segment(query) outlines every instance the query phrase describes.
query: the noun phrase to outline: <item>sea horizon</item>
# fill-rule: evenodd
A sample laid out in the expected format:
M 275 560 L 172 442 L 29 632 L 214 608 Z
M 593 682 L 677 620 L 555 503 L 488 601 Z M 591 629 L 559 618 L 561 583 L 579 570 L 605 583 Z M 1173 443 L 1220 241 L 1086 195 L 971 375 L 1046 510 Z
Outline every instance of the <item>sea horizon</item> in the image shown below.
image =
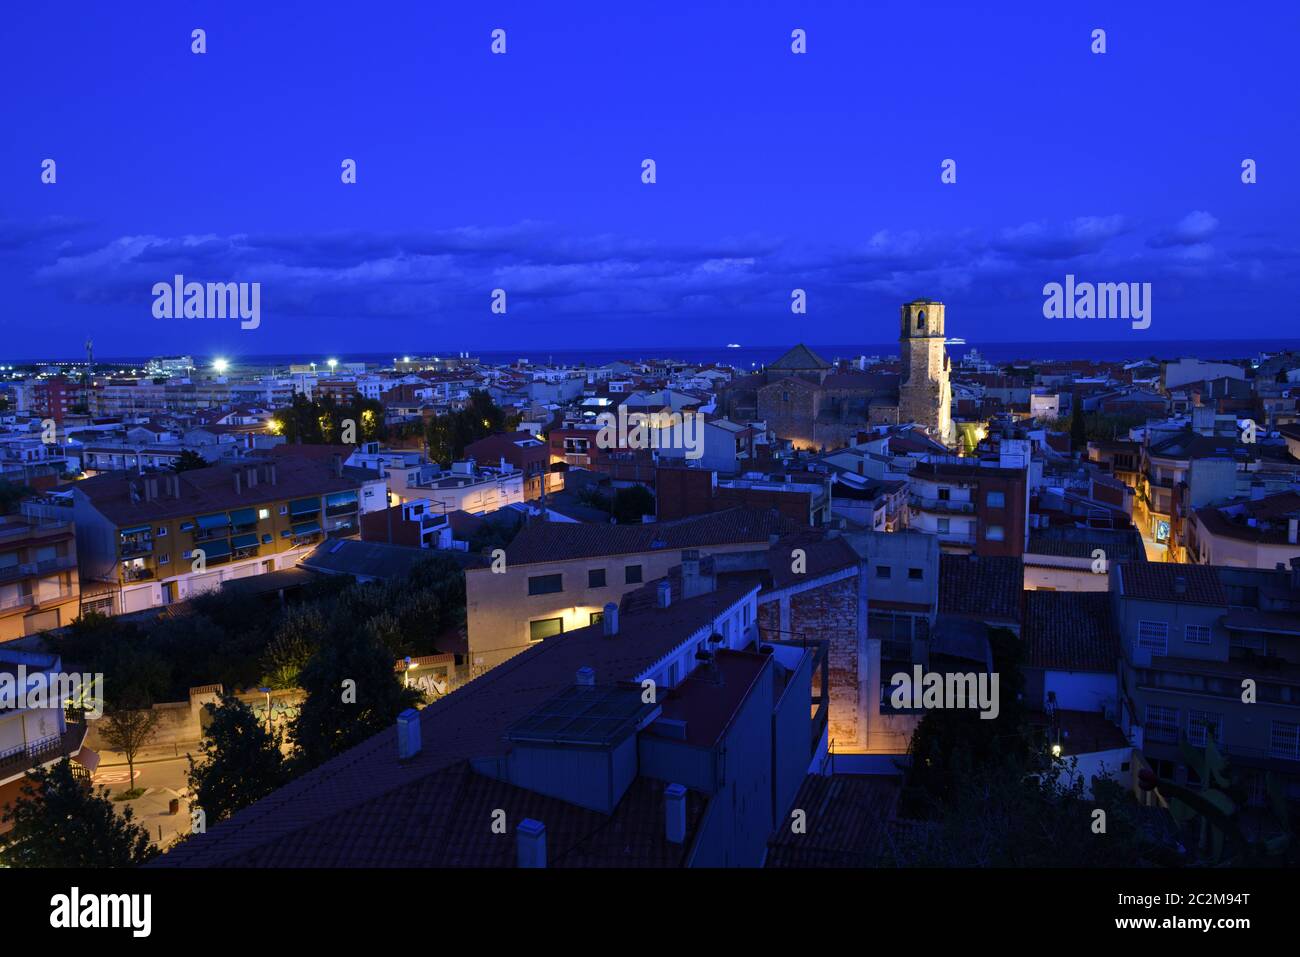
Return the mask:
M 377 365 L 391 365 L 395 359 L 407 356 L 427 358 L 454 358 L 463 353 L 487 365 L 508 365 L 522 359 L 534 364 L 557 364 L 597 367 L 616 361 L 666 360 L 693 363 L 720 363 L 738 368 L 759 367 L 774 361 L 797 343 L 729 347 L 725 344 L 706 346 L 636 346 L 603 348 L 561 347 L 546 349 L 487 350 L 459 347 L 443 350 L 432 348 L 406 351 L 397 356 L 390 352 L 324 352 L 319 355 L 275 353 L 189 353 L 201 369 L 219 357 L 228 360 L 233 368 L 315 363 L 323 366 L 328 358 Z M 999 363 L 1092 359 L 1105 362 L 1177 359 L 1183 357 L 1206 359 L 1252 359 L 1263 353 L 1300 351 L 1300 338 L 1281 339 L 1151 340 L 1140 344 L 1132 340 L 1098 341 L 1009 342 L 968 340 L 963 344 L 950 344 L 947 351 L 957 361 L 974 349 L 986 360 Z M 864 356 L 886 358 L 899 355 L 898 343 L 849 343 L 827 344 L 803 342 L 828 362 Z M 0 358 L 0 364 L 22 365 L 84 363 L 84 356 L 50 358 Z M 140 366 L 164 353 L 147 355 L 95 357 L 96 365 Z

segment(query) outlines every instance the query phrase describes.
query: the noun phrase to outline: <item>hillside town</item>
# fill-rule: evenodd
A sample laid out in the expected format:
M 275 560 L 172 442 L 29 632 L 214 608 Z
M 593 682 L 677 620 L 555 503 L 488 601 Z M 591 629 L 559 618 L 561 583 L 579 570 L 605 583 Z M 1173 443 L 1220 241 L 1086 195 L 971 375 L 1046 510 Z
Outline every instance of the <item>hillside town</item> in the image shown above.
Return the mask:
M 939 733 L 925 724 L 947 698 L 921 699 L 925 677 L 963 675 L 982 690 L 975 727 L 1015 722 L 1050 775 L 1076 775 L 1090 801 L 1102 789 L 1148 838 L 1140 864 L 1192 857 L 1178 796 L 1206 788 L 1229 762 L 1254 827 L 1275 798 L 1300 801 L 1300 354 L 994 362 L 951 344 L 944 303 L 918 299 L 900 306 L 897 356 L 825 356 L 801 343 L 761 368 L 638 357 L 592 366 L 411 354 L 382 362 L 306 356 L 282 366 L 165 355 L 130 364 L 93 358 L 3 367 L 0 381 L 0 673 L 103 672 L 104 706 L 0 709 L 0 808 L 62 766 L 83 782 L 114 782 L 145 829 L 154 866 L 812 866 L 970 864 L 915 799 Z M 225 760 L 216 729 L 242 719 L 264 734 L 277 771 L 227 794 L 181 759 Z M 321 730 L 321 683 L 364 673 L 353 643 L 378 649 L 382 705 L 367 685 L 356 726 Z M 442 840 L 455 822 L 483 821 L 456 841 Z M 898 696 L 899 676 L 917 676 L 916 697 Z M 487 824 L 500 808 L 509 834 Z

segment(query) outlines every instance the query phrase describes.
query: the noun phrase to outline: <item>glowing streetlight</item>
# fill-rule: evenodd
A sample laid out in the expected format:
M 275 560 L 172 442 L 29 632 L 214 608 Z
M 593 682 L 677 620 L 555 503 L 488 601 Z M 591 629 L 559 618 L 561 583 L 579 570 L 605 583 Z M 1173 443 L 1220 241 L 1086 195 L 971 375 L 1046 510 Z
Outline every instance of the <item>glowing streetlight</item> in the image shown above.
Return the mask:
M 338 360 L 333 358 L 327 359 L 327 363 L 332 373 L 338 363 Z
M 213 362 L 213 367 L 218 374 L 223 374 L 229 369 L 229 362 L 223 358 L 218 358 Z

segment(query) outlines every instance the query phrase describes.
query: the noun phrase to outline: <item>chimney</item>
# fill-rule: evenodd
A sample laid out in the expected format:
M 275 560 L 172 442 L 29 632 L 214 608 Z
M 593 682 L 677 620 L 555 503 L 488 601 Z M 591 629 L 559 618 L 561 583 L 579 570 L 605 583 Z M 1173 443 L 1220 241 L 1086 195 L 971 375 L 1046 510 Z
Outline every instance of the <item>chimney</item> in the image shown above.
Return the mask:
M 666 608 L 670 607 L 671 601 L 671 585 L 667 578 L 658 582 L 657 587 L 657 605 L 661 608 Z
M 521 868 L 546 868 L 546 848 L 545 827 L 543 823 L 526 817 L 517 827 L 517 841 L 518 849 L 517 866 Z
M 671 783 L 666 786 L 664 793 L 665 799 L 665 815 L 666 839 L 672 844 L 683 844 L 686 836 L 686 804 L 687 790 L 682 784 Z
M 399 714 L 397 718 L 397 728 L 399 760 L 408 760 L 418 755 L 421 750 L 421 732 L 419 722 L 419 711 L 414 708 L 408 708 Z
M 603 624 L 603 633 L 606 638 L 618 635 L 619 625 L 619 610 L 617 604 L 610 602 L 605 605 L 602 622 Z
M 258 484 L 258 471 L 256 465 L 248 470 L 247 477 L 247 485 L 250 490 Z
M 333 453 L 332 458 L 333 468 L 335 477 L 341 478 L 343 473 L 343 459 L 342 455 L 338 453 Z
M 180 498 L 181 494 L 181 484 L 179 474 L 173 474 L 170 478 L 170 480 L 173 497 Z
M 1186 593 L 1187 589 L 1187 579 L 1182 575 L 1177 575 L 1174 577 L 1173 588 L 1175 594 L 1182 595 Z
M 242 492 L 242 476 L 240 470 L 236 469 L 233 473 L 234 489 L 236 496 L 240 495 Z
M 1291 516 L 1288 520 L 1288 528 L 1287 537 L 1288 543 L 1293 545 L 1297 544 L 1300 537 L 1300 518 Z
M 595 675 L 594 670 L 589 666 L 585 666 L 577 669 L 575 681 L 577 686 L 592 687 L 595 685 Z

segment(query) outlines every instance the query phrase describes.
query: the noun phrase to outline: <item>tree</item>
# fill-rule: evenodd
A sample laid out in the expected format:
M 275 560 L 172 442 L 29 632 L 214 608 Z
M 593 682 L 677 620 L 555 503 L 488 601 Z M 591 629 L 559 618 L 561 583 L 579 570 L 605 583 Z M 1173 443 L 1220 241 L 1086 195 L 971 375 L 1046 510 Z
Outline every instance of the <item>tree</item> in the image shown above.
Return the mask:
M 172 463 L 170 468 L 172 472 L 179 473 L 192 470 L 206 468 L 209 463 L 198 453 L 189 449 L 183 449 L 179 457 Z
M 629 487 L 618 489 L 615 494 L 612 509 L 612 514 L 620 524 L 639 524 L 645 514 L 653 515 L 655 511 L 655 498 L 644 486 L 634 485 Z
M 35 769 L 28 774 L 30 779 L 1 820 L 14 826 L 7 834 L 0 834 L 0 862 L 11 867 L 98 868 L 136 866 L 157 855 L 145 829 L 134 822 L 132 808 L 126 807 L 120 816 L 107 796 L 107 788 L 100 788 L 98 793 L 74 776 L 70 760 L 65 758 L 53 767 Z
M 189 755 L 189 783 L 194 793 L 196 805 L 202 809 L 210 823 L 224 820 L 236 811 L 250 805 L 283 786 L 290 778 L 289 768 L 282 752 L 280 735 L 270 731 L 249 706 L 234 696 L 222 696 L 219 706 L 206 705 L 211 718 L 201 748 L 201 763 Z
M 1087 444 L 1087 435 L 1081 397 L 1077 391 L 1073 395 L 1071 403 L 1070 434 L 1072 450 L 1078 452 L 1086 452 Z
M 295 747 L 295 758 L 308 770 L 394 724 L 399 713 L 419 701 L 419 691 L 404 688 L 394 670 L 394 657 L 372 630 L 355 628 L 351 622 L 336 620 L 335 626 L 301 674 L 301 683 L 308 695 L 292 725 L 290 735 Z
M 36 494 L 34 489 L 24 484 L 11 482 L 7 480 L 0 479 L 0 515 L 5 515 L 11 513 L 21 501 Z
M 134 761 L 136 756 L 155 734 L 160 718 L 159 713 L 151 709 L 130 709 L 118 711 L 105 717 L 100 727 L 101 738 L 113 750 L 123 753 L 127 759 L 130 777 L 127 794 L 135 793 Z

